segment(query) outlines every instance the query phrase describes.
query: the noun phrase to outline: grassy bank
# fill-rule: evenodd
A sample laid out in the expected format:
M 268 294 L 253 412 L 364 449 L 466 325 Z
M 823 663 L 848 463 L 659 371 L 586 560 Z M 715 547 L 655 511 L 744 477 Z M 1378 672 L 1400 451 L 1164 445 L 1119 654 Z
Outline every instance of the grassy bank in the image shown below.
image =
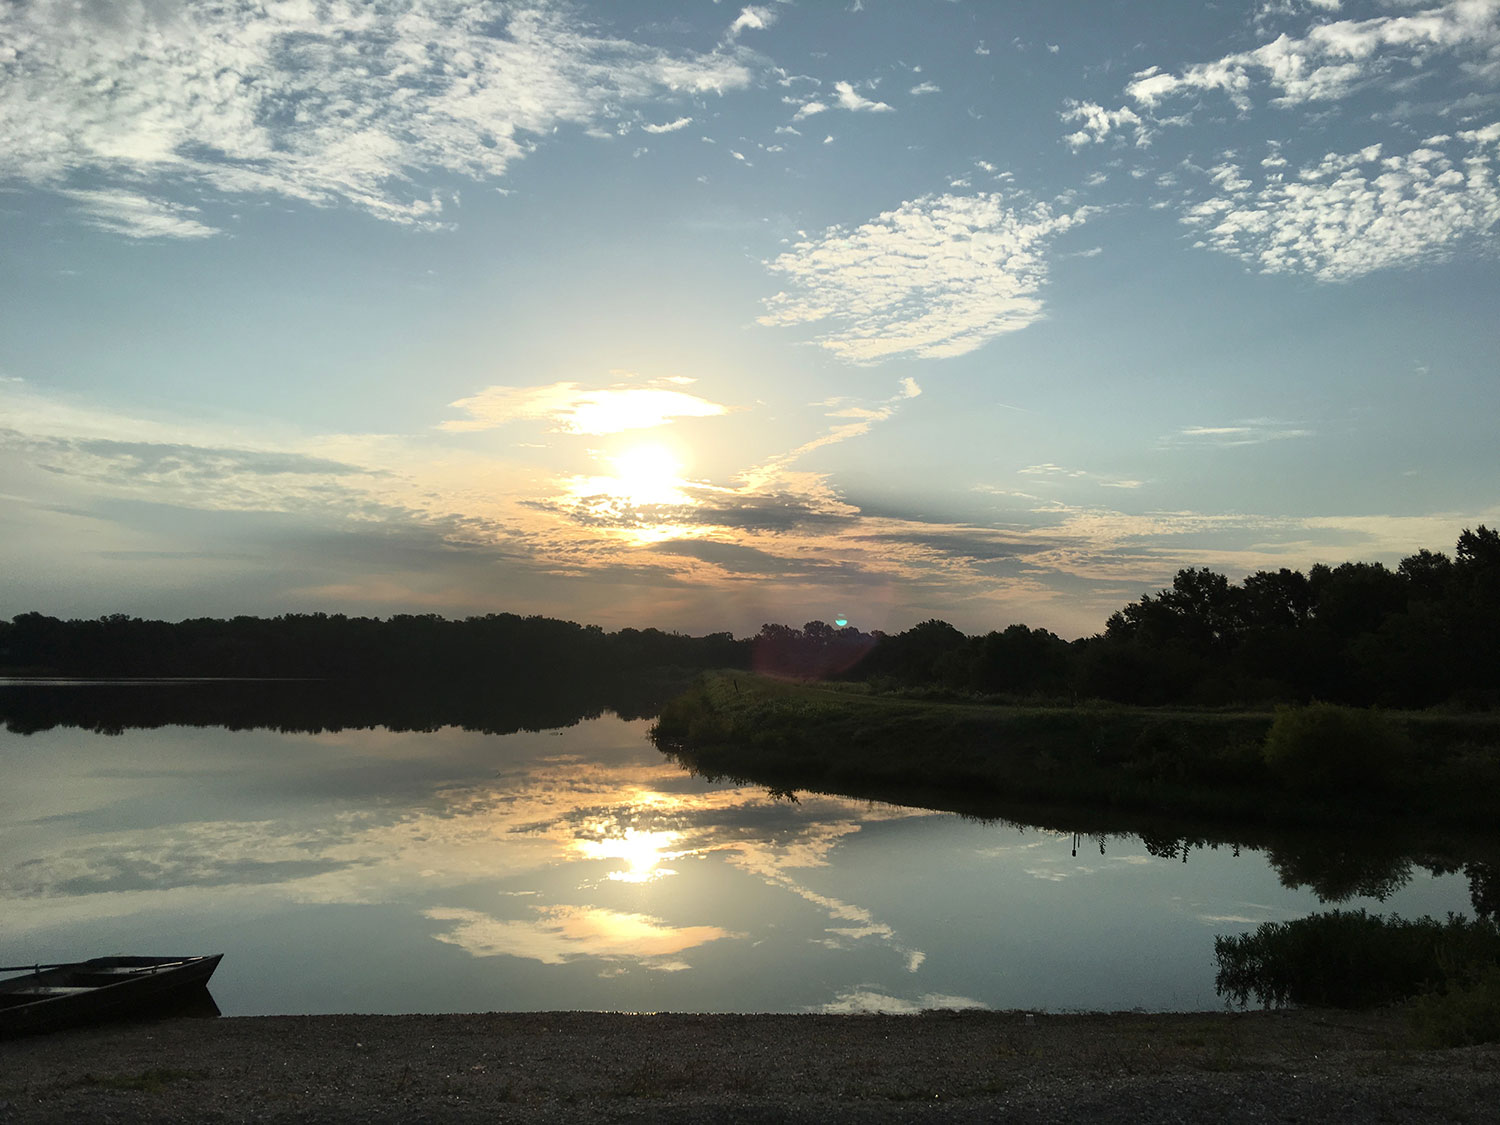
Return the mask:
M 985 814 L 984 809 L 1018 804 L 1167 812 L 1186 818 L 1288 824 L 1353 824 L 1414 818 L 1457 825 L 1492 826 L 1500 810 L 1500 723 L 1495 717 L 1357 712 L 1333 708 L 1281 712 L 1128 707 L 1115 705 L 1025 706 L 918 699 L 870 692 L 857 685 L 793 683 L 733 672 L 707 674 L 664 708 L 653 733 L 658 745 L 704 776 L 753 781 L 782 791 L 819 790 Z

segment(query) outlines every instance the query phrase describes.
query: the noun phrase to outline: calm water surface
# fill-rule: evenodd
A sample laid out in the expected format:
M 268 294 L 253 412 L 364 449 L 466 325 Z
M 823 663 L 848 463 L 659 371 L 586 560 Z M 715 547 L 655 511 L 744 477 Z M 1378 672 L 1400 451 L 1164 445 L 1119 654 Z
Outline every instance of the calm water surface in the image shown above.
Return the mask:
M 647 741 L 648 723 L 605 716 L 555 731 L 493 735 L 448 728 L 409 734 L 379 728 L 316 734 L 174 726 L 104 735 L 64 726 L 25 736 L 0 732 L 0 962 L 59 960 L 110 953 L 226 953 L 212 990 L 225 1014 L 511 1010 L 900 1011 L 936 1007 L 1071 1009 L 1209 1009 L 1223 1006 L 1213 990 L 1213 937 L 1323 908 L 1311 890 L 1289 889 L 1264 855 L 1223 846 L 1163 856 L 1135 836 L 1085 837 L 830 797 L 774 800 L 761 789 L 712 785 L 687 775 Z M 1341 904 L 1414 915 L 1468 910 L 1467 882 L 1418 870 L 1382 903 L 1354 897 Z

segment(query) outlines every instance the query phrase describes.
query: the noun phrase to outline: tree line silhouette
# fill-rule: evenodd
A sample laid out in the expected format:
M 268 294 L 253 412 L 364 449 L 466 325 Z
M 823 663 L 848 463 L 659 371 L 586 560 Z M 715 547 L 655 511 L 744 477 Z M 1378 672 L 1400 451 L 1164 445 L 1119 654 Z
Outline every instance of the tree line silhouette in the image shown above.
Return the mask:
M 1047 698 L 1091 698 L 1135 704 L 1217 704 L 1321 700 L 1362 705 L 1421 707 L 1447 702 L 1480 707 L 1500 705 L 1500 533 L 1482 525 L 1459 535 L 1454 557 L 1424 549 L 1402 560 L 1393 571 L 1379 562 L 1255 572 L 1238 584 L 1205 567 L 1179 570 L 1170 589 L 1143 596 L 1109 617 L 1104 632 L 1068 643 L 1049 631 L 1018 624 L 980 636 L 966 636 L 950 624 L 934 618 L 894 636 L 810 622 L 800 630 L 768 624 L 755 639 L 754 664 L 759 669 L 808 678 L 848 678 L 909 688 L 923 687 L 968 694 Z
M 1022 623 L 973 637 L 936 618 L 894 635 L 808 621 L 801 629 L 767 623 L 754 638 L 736 639 L 728 631 L 696 637 L 649 628 L 613 631 L 551 618 L 504 613 L 450 620 L 434 614 L 370 618 L 318 613 L 163 622 L 112 614 L 97 620 L 62 620 L 31 612 L 0 623 L 0 667 L 13 673 L 95 677 L 271 677 L 484 682 L 499 687 L 555 679 L 620 679 L 655 669 L 749 668 L 789 677 L 860 679 L 874 684 L 972 694 L 1055 699 L 1095 698 L 1136 704 L 1212 704 L 1317 700 L 1418 708 L 1448 702 L 1478 707 L 1500 704 L 1500 532 L 1481 525 L 1460 535 L 1453 556 L 1421 549 L 1391 569 L 1378 562 L 1254 572 L 1238 584 L 1205 567 L 1180 570 L 1169 589 L 1143 596 L 1110 616 L 1102 633 L 1070 642 Z
M 485 681 L 494 686 L 542 680 L 614 679 L 652 669 L 741 667 L 747 664 L 749 644 L 725 632 L 696 637 L 649 628 L 606 633 L 602 628 L 552 618 L 501 613 L 450 621 L 438 615 L 395 615 L 387 619 L 318 613 L 224 619 L 200 618 L 173 623 L 114 614 L 94 620 L 62 620 L 37 613 L 23 613 L 0 625 L 0 666 L 16 674 L 91 677 L 307 678 L 337 680 Z

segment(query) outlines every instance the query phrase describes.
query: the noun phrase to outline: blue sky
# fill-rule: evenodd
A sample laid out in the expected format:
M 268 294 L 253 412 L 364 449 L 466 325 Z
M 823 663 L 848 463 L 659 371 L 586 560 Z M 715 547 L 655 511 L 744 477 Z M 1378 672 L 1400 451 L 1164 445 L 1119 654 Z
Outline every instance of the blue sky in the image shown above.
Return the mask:
M 935 615 L 973 633 L 1021 621 L 1072 636 L 1098 631 L 1107 613 L 1193 564 L 1230 573 L 1450 548 L 1461 527 L 1500 520 L 1497 226 L 1500 210 L 1500 0 L 1272 0 L 1234 4 L 896 2 L 335 3 L 22 0 L 0 16 L 0 614 L 474 613 L 509 611 L 699 632 L 823 618 L 894 631 Z

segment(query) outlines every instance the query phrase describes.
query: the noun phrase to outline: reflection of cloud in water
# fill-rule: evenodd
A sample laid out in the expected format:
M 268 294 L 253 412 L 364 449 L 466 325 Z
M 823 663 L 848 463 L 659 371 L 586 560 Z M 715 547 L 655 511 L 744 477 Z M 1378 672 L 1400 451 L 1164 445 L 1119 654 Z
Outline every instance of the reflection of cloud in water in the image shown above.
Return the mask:
M 687 949 L 722 938 L 742 936 L 715 926 L 674 927 L 648 916 L 580 906 L 534 907 L 534 920 L 503 920 L 469 909 L 433 908 L 422 912 L 431 920 L 456 922 L 451 932 L 433 935 L 439 940 L 456 945 L 476 957 L 507 955 L 557 965 L 587 957 L 609 960 L 631 959 L 658 970 L 677 971 L 691 967 L 673 956 Z
M 913 999 L 894 997 L 871 988 L 841 991 L 834 1000 L 809 1010 L 829 1014 L 853 1014 L 870 1013 L 912 1015 L 931 1010 L 964 1010 L 987 1009 L 988 1005 L 974 999 L 943 994 L 929 993 Z
M 373 856 L 340 854 L 349 831 L 357 829 L 354 819 L 341 824 L 335 820 L 323 826 L 295 828 L 268 821 L 218 821 L 175 825 L 169 834 L 141 830 L 93 834 L 52 855 L 27 859 L 0 870 L 0 899 L 30 899 L 180 888 L 288 884 L 379 861 Z
M 1028 868 L 1023 872 L 1027 875 L 1040 880 L 1051 882 L 1061 882 L 1067 879 L 1071 873 L 1050 869 L 1040 869 Z
M 924 959 L 867 909 L 815 890 L 797 872 L 827 867 L 832 849 L 873 822 L 934 815 L 928 812 L 811 795 L 795 805 L 746 789 L 705 790 L 672 763 L 610 762 L 558 754 L 509 769 L 479 785 L 451 786 L 393 800 L 363 799 L 354 807 L 321 801 L 290 819 L 214 820 L 51 837 L 27 859 L 0 870 L 0 914 L 10 919 L 76 914 L 85 902 L 110 915 L 145 908 L 169 890 L 181 904 L 211 908 L 229 888 L 303 904 L 411 903 L 413 910 L 449 908 L 433 899 L 457 888 L 486 886 L 494 893 L 534 895 L 555 902 L 568 888 L 598 889 L 607 883 L 651 885 L 690 861 L 721 857 L 723 863 L 814 906 L 827 917 L 826 944 L 841 949 L 863 941 L 887 942 L 913 972 Z M 616 914 L 596 906 L 555 906 L 522 923 L 460 913 L 442 915 L 460 924 L 450 939 L 467 947 L 619 957 L 624 939 L 655 949 L 695 934 L 681 949 L 724 935 L 701 927 L 679 930 L 640 915 Z

